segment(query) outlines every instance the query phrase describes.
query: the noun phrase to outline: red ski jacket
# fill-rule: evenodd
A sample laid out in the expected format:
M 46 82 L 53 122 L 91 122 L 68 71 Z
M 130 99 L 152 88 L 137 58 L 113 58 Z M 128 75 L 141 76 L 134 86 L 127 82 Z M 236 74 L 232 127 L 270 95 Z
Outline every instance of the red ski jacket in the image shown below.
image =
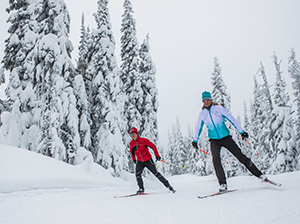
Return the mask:
M 160 156 L 159 155 L 157 148 L 151 141 L 145 138 L 138 137 L 136 140 L 132 140 L 130 143 L 130 151 L 133 161 L 137 160 L 143 162 L 150 160 L 152 157 L 149 151 L 148 147 L 152 148 L 156 157 Z

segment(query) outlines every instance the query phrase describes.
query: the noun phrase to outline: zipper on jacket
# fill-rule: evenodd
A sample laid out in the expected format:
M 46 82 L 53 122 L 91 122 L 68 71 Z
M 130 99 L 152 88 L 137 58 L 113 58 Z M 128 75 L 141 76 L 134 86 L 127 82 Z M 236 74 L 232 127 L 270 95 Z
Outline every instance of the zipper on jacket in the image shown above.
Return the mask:
M 218 139 L 220 139 L 218 132 L 213 120 L 211 115 L 211 111 L 209 110 L 210 117 L 213 125 L 215 129 L 215 131 L 217 135 Z M 210 107 L 210 109 L 211 109 L 211 108 Z

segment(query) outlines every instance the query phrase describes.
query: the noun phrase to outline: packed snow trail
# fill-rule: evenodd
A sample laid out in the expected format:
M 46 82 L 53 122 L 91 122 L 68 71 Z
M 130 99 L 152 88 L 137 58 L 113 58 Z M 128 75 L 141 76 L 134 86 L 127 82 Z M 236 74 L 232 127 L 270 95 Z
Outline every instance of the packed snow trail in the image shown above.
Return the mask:
M 236 192 L 199 201 L 197 195 L 204 195 L 213 193 L 219 188 L 215 176 L 202 177 L 190 174 L 167 177 L 177 191 L 175 194 L 171 193 L 154 177 L 150 175 L 145 180 L 146 192 L 158 192 L 151 195 L 118 199 L 114 198 L 115 195 L 124 195 L 133 193 L 137 190 L 134 175 L 125 173 L 122 178 L 112 178 L 106 170 L 96 169 L 84 170 L 84 166 L 74 167 L 67 165 L 58 165 L 56 160 L 26 151 L 20 151 L 11 147 L 3 149 L 3 144 L 0 151 L 0 224 L 30 224 L 35 223 L 48 224 L 90 224 L 99 223 L 103 224 L 116 223 L 128 224 L 137 223 L 179 224 L 186 223 L 262 224 L 269 223 L 275 224 L 300 223 L 300 211 L 299 207 L 300 195 L 299 187 L 300 179 L 300 172 L 295 172 L 273 176 L 269 176 L 271 180 L 282 183 L 282 187 L 278 188 L 267 183 L 262 183 L 256 178 L 252 176 L 241 176 L 227 179 L 230 188 L 239 189 Z M 46 164 L 47 170 L 60 168 L 60 175 L 56 178 L 53 172 L 49 174 L 41 173 L 46 169 L 42 164 Z M 33 164 L 39 164 L 39 170 L 32 169 Z M 10 160 L 12 155 L 14 153 L 14 160 Z M 22 159 L 17 158 L 19 153 Z M 10 186 L 13 190 L 8 192 Z

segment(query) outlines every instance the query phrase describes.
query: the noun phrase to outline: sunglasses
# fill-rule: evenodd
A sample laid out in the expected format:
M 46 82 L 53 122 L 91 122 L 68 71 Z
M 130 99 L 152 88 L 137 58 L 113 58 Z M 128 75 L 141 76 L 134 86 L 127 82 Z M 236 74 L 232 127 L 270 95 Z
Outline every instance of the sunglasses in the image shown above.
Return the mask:
M 132 133 L 130 135 L 132 136 L 137 133 Z
M 203 100 L 202 101 L 202 102 L 206 102 L 210 100 L 212 100 L 208 98 Z

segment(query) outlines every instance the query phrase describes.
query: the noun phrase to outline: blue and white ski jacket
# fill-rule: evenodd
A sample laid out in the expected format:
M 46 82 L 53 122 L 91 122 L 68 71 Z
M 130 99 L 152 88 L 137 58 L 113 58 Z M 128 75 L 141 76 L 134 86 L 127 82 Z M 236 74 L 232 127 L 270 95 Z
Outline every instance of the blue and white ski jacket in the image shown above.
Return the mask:
M 233 124 L 241 135 L 244 131 L 238 122 L 223 106 L 219 105 L 212 105 L 209 110 L 206 108 L 201 111 L 199 115 L 198 122 L 193 141 L 197 143 L 202 130 L 204 123 L 207 127 L 208 131 L 208 137 L 211 139 L 221 139 L 229 135 L 230 131 L 229 130 L 225 124 L 225 118 Z

